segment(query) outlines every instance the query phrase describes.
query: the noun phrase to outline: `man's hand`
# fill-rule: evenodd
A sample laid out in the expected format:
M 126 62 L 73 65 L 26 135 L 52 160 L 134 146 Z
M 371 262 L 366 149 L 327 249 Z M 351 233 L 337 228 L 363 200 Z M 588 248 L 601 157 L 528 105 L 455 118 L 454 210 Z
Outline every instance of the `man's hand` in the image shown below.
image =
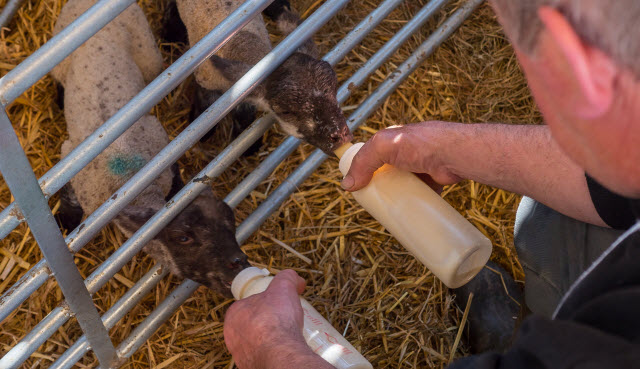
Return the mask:
M 350 191 L 357 191 L 368 184 L 376 170 L 385 164 L 390 164 L 400 169 L 416 173 L 420 178 L 437 191 L 444 185 L 453 184 L 463 179 L 453 173 L 444 156 L 445 151 L 440 147 L 446 137 L 445 128 L 452 123 L 436 122 L 425 122 L 423 123 L 393 127 L 377 132 L 358 152 L 354 158 L 349 172 L 342 181 L 343 188 Z
M 226 313 L 224 329 L 225 343 L 234 358 L 236 365 L 241 369 L 302 368 L 300 367 L 329 368 L 334 368 L 321 358 L 313 353 L 302 337 L 303 313 L 299 295 L 304 291 L 305 283 L 293 270 L 286 270 L 277 274 L 266 291 L 235 302 Z

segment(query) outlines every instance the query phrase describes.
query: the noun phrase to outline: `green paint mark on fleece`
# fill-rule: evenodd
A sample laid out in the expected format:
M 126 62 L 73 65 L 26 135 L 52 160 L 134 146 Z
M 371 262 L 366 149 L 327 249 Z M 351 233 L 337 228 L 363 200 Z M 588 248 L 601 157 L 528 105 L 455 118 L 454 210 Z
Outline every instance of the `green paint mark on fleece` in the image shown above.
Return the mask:
M 115 175 L 122 176 L 128 176 L 136 172 L 140 169 L 146 164 L 146 160 L 139 155 L 131 155 L 121 154 L 111 158 L 108 163 L 108 168 L 111 173 Z

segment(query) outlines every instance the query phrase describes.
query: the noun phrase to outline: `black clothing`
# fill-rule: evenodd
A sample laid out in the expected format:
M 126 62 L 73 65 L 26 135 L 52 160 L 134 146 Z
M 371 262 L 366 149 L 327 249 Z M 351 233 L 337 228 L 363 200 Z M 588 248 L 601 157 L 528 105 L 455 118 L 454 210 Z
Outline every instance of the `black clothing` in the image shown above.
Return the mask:
M 630 228 L 635 223 L 636 218 L 640 217 L 640 214 L 634 214 L 634 202 L 635 207 L 640 208 L 638 204 L 639 200 L 633 200 L 623 197 L 608 190 L 593 179 L 587 175 L 586 178 L 592 201 L 599 215 L 606 224 L 615 229 L 625 230 Z
M 626 199 L 607 190 L 588 177 L 589 187 L 596 209 L 606 223 L 613 226 L 632 224 L 630 228 L 599 257 L 571 287 L 562 299 L 551 320 L 537 316 L 532 316 L 524 321 L 510 350 L 503 354 L 489 353 L 460 359 L 448 367 L 452 369 L 489 369 L 508 368 L 512 369 L 539 368 L 559 369 L 566 368 L 640 368 L 640 221 L 632 222 L 640 213 L 640 200 Z

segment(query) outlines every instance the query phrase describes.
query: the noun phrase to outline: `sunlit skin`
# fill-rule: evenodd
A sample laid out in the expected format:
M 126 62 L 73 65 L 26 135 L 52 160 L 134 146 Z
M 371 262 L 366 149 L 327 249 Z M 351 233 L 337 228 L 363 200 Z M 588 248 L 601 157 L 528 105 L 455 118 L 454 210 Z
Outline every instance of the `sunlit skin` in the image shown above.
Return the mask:
M 355 156 L 350 171 L 341 184 L 348 190 L 354 191 L 366 186 L 375 170 L 386 163 L 430 178 L 440 185 L 452 184 L 464 179 L 470 179 L 531 197 L 573 218 L 599 225 L 605 225 L 593 206 L 585 180 L 585 171 L 611 190 L 630 197 L 640 197 L 640 103 L 640 81 L 626 68 L 618 64 L 600 50 L 581 41 L 563 15 L 551 8 L 541 8 L 538 13 L 544 25 L 534 54 L 528 55 L 514 45 L 533 94 L 544 116 L 547 126 L 527 126 L 496 124 L 465 124 L 441 122 L 426 122 L 383 130 L 374 135 Z M 293 282 L 279 284 L 263 293 L 233 304 L 225 324 L 225 340 L 240 369 L 265 368 L 293 368 L 301 366 L 288 365 L 297 358 L 304 358 L 304 367 L 327 367 L 322 358 L 310 356 L 298 334 L 289 334 L 293 317 L 297 314 L 299 285 Z M 270 348 L 260 339 L 266 335 L 282 334 L 299 349 L 300 353 L 289 351 L 285 360 L 280 355 L 277 347 Z M 283 298 L 278 309 L 269 304 L 257 305 L 262 299 Z M 260 324 L 263 318 L 284 322 L 282 326 Z M 509 37 L 512 31 L 498 9 L 497 13 Z M 277 278 L 294 278 L 295 273 L 286 270 L 286 275 Z M 251 352 L 250 347 L 261 347 Z M 263 367 L 252 363 L 263 362 Z M 237 339 L 241 335 L 247 339 Z

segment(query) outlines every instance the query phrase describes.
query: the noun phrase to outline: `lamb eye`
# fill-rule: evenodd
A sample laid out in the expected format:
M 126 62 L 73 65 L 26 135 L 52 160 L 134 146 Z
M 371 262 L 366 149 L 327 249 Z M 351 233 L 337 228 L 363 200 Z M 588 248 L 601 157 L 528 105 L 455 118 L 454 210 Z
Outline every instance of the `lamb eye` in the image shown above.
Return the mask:
M 193 240 L 192 238 L 186 235 L 182 235 L 177 237 L 177 241 L 181 244 L 188 244 L 192 242 Z

